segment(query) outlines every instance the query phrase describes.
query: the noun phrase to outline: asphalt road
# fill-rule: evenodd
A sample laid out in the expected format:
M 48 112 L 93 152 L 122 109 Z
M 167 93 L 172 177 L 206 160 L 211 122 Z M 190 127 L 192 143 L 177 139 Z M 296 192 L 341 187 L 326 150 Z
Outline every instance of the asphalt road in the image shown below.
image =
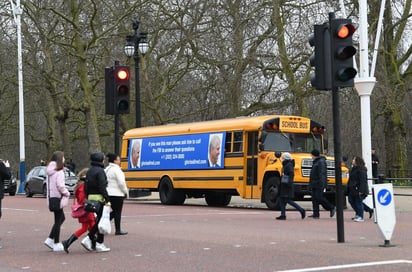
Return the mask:
M 353 211 L 349 209 L 344 211 L 344 242 L 338 244 L 336 218 L 329 218 L 329 212 L 322 212 L 320 220 L 306 219 L 302 220 L 296 211 L 287 211 L 287 221 L 278 221 L 274 219 L 280 213 L 264 209 L 258 201 L 244 200 L 235 197 L 228 208 L 214 208 L 206 206 L 204 200 L 188 200 L 184 206 L 165 206 L 160 204 L 156 195 L 142 199 L 126 201 L 123 216 L 123 229 L 130 233 L 125 236 L 106 235 L 105 244 L 113 249 L 106 253 L 86 252 L 77 240 L 70 249 L 70 255 L 63 252 L 51 252 L 43 244 L 52 224 L 52 214 L 47 210 L 45 198 L 39 197 L 27 198 L 21 194 L 13 197 L 6 196 L 3 202 L 3 216 L 0 222 L 0 271 L 164 271 L 172 272 L 201 271 L 332 271 L 412 271 L 412 237 L 412 189 L 395 189 L 396 225 L 390 242 L 393 247 L 381 247 L 384 239 L 373 219 L 367 219 L 362 223 L 352 222 Z M 61 239 L 67 238 L 79 225 L 76 220 L 72 219 L 66 207 L 66 220 L 63 225 Z M 306 209 L 310 210 L 310 203 L 300 202 Z

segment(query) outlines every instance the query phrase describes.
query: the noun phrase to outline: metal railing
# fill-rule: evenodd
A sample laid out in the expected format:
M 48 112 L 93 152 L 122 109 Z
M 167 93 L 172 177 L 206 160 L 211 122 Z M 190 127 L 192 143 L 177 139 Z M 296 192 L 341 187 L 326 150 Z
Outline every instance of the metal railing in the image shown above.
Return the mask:
M 394 178 L 386 177 L 382 174 L 378 175 L 378 178 L 373 178 L 372 180 L 374 184 L 391 183 L 395 186 L 412 186 L 412 177 L 404 178 Z

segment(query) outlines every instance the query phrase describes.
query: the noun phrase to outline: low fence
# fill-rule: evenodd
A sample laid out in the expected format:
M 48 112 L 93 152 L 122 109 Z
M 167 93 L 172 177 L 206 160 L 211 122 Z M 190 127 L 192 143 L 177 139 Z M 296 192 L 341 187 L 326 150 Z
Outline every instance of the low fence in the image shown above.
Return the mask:
M 412 178 L 394 178 L 386 177 L 382 174 L 381 174 L 376 178 L 372 179 L 374 184 L 388 183 L 392 183 L 395 186 L 412 186 Z

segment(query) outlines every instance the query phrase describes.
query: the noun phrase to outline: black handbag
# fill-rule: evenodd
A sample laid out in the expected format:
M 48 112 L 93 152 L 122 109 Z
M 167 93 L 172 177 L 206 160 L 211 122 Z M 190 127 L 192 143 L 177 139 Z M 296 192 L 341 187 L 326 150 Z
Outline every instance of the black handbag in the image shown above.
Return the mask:
M 55 197 L 50 197 L 49 200 L 49 210 L 52 212 L 57 211 L 61 209 L 60 204 L 61 198 Z
M 101 206 L 101 202 L 93 200 L 85 200 L 84 203 L 84 210 L 88 212 L 93 212 L 97 213 L 99 210 Z

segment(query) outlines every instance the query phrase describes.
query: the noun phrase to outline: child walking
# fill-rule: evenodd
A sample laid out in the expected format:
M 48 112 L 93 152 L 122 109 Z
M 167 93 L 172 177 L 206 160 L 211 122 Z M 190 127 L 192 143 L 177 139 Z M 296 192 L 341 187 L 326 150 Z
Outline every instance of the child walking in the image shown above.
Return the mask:
M 95 214 L 91 212 L 87 212 L 84 216 L 78 218 L 79 223 L 81 223 L 81 227 L 70 236 L 69 239 L 62 242 L 65 252 L 69 253 L 68 247 L 75 241 L 83 234 L 90 230 L 95 224 Z M 85 200 L 87 199 L 85 192 L 84 186 L 84 182 L 86 178 L 86 174 L 89 168 L 84 168 L 79 172 L 78 177 L 77 183 L 74 189 L 74 194 L 76 198 L 78 204 L 83 205 Z

